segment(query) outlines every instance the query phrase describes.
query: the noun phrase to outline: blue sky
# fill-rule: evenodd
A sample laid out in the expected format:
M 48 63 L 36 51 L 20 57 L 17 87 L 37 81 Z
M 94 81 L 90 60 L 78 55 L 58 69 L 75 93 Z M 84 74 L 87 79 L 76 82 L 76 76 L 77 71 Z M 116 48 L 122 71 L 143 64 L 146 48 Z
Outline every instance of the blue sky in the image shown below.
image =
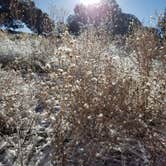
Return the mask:
M 166 0 L 116 0 L 120 7 L 121 7 L 122 11 L 128 13 L 133 14 L 139 18 L 145 25 L 150 25 L 150 17 L 151 16 L 156 17 L 156 11 L 159 15 L 163 11 L 166 6 Z M 63 8 L 68 10 L 71 14 L 73 10 L 73 9 L 76 4 L 80 2 L 80 0 L 36 0 L 38 3 L 39 8 L 40 8 L 45 11 L 48 11 L 48 6 L 54 4 L 59 8 Z M 156 23 L 152 23 L 151 25 L 153 25 Z
M 144 24 L 149 25 L 150 23 L 150 16 L 156 17 L 158 15 L 156 15 L 157 13 L 160 14 L 163 12 L 166 6 L 166 0 L 117 0 L 117 1 L 124 12 L 127 12 L 133 14 L 139 18 L 140 20 L 144 22 Z

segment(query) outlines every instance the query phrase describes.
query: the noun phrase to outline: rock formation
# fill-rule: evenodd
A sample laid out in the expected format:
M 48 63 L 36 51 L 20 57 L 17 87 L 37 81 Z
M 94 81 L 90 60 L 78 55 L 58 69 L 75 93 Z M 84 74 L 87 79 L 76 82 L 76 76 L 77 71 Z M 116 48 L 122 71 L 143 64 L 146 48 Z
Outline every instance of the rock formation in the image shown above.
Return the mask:
M 29 28 L 34 32 L 40 34 L 47 34 L 52 32 L 54 28 L 54 24 L 53 22 L 46 13 L 43 13 L 42 10 L 41 10 L 36 7 L 34 2 L 30 0 L 0 0 L 0 25 L 3 25 L 8 27 L 12 26 L 11 23 L 11 22 L 13 23 L 15 21 L 20 21 L 26 24 L 28 28 Z

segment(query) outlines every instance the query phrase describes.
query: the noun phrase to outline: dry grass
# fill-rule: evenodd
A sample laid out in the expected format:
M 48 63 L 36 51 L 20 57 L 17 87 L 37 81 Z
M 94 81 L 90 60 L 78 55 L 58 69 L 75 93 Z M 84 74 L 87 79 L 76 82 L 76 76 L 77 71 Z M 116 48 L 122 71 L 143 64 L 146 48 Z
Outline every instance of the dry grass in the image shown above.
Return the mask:
M 59 113 L 57 122 L 55 124 L 55 132 L 59 131 L 55 136 L 55 159 L 57 164 L 64 165 L 111 165 L 116 163 L 116 165 L 135 165 L 139 164 L 146 165 L 163 165 L 165 161 L 165 157 L 160 157 L 166 154 L 165 148 L 166 144 L 165 133 L 165 121 L 166 116 L 164 108 L 165 88 L 165 78 L 164 73 L 159 73 L 152 64 L 157 56 L 160 49 L 156 49 L 157 42 L 153 36 L 149 36 L 148 31 L 136 32 L 141 39 L 134 43 L 132 39 L 129 39 L 135 52 L 131 55 L 135 56 L 135 62 L 138 66 L 139 72 L 137 78 L 124 70 L 115 65 L 109 51 L 104 56 L 103 54 L 109 47 L 109 43 L 105 43 L 95 38 L 94 31 L 89 31 L 80 37 L 80 40 L 74 49 L 73 55 L 80 55 L 80 59 L 73 64 L 65 73 L 64 78 L 65 85 L 62 89 L 64 95 L 61 100 L 62 112 Z M 139 33 L 144 34 L 142 39 Z M 64 123 L 67 125 L 64 130 Z M 143 48 L 143 42 L 146 43 Z M 159 62 L 162 60 L 159 57 Z M 154 48 L 156 52 L 152 49 Z
M 30 161 L 32 154 L 39 154 L 32 150 L 28 152 L 23 150 L 30 145 L 36 145 L 33 139 L 38 136 L 33 130 L 38 123 L 43 118 L 50 122 L 51 132 L 48 132 L 47 139 L 53 148 L 51 152 L 51 162 L 55 165 L 61 166 L 90 165 L 94 166 L 133 165 L 164 166 L 166 161 L 166 130 L 165 93 L 165 55 L 163 56 L 165 48 L 165 40 L 160 46 L 155 34 L 146 30 L 140 29 L 127 39 L 128 48 L 132 48 L 133 52 L 127 53 L 124 49 L 113 47 L 113 42 L 110 43 L 110 38 L 104 33 L 98 30 L 97 32 L 91 27 L 79 37 L 75 39 L 66 32 L 63 36 L 58 48 L 51 46 L 54 53 L 51 60 L 44 63 L 43 71 L 46 75 L 39 76 L 37 70 L 31 70 L 26 72 L 26 77 L 22 78 L 19 72 L 19 62 L 14 73 L 18 78 L 18 82 L 12 78 L 13 73 L 6 79 L 4 72 L 11 72 L 1 69 L 1 88 L 4 106 L 2 106 L 3 114 L 7 117 L 11 117 L 13 122 L 17 128 L 15 135 L 18 139 L 14 140 L 18 155 L 14 162 L 24 165 Z M 44 112 L 40 114 L 35 114 L 35 106 L 39 100 L 42 102 Z M 9 92 L 14 92 L 10 96 L 3 92 L 3 87 L 7 88 Z M 126 69 L 124 64 L 127 60 L 133 67 Z M 21 85 L 28 85 L 27 89 L 23 87 L 20 93 Z M 119 56 L 119 62 L 114 55 L 116 52 Z M 41 55 L 47 57 L 47 50 Z M 24 132 L 23 131 L 22 136 L 19 132 L 22 128 Z M 61 110 L 55 113 L 58 107 Z M 49 46 L 49 42 L 45 45 Z M 49 51 L 49 58 L 51 53 Z

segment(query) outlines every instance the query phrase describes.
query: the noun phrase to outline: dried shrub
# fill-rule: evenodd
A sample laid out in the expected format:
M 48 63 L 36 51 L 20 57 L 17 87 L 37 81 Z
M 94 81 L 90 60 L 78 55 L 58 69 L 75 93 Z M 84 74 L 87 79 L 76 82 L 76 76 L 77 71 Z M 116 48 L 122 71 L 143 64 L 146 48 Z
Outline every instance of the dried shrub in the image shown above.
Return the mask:
M 28 69 L 23 77 L 20 73 L 23 68 L 16 68 L 16 71 L 5 71 L 1 68 L 1 85 L 0 90 L 3 100 L 2 109 L 5 117 L 12 117 L 17 127 L 17 131 L 13 134 L 12 141 L 16 145 L 10 149 L 17 149 L 17 154 L 14 162 L 21 165 L 47 164 L 58 165 L 104 165 L 155 165 L 164 166 L 166 153 L 166 139 L 165 130 L 166 123 L 165 100 L 165 75 L 163 67 L 163 62 L 165 57 L 160 55 L 164 54 L 165 45 L 160 46 L 155 35 L 147 30 L 139 30 L 129 37 L 128 43 L 134 52 L 130 51 L 125 51 L 122 47 L 116 46 L 104 30 L 96 29 L 92 26 L 76 38 L 72 36 L 66 31 L 63 35 L 57 47 L 52 45 L 48 42 L 42 45 L 43 54 L 37 54 L 39 59 L 45 57 L 49 57 L 43 67 L 45 73 L 39 73 Z M 51 53 L 45 50 L 51 46 Z M 41 127 L 44 121 L 44 127 Z

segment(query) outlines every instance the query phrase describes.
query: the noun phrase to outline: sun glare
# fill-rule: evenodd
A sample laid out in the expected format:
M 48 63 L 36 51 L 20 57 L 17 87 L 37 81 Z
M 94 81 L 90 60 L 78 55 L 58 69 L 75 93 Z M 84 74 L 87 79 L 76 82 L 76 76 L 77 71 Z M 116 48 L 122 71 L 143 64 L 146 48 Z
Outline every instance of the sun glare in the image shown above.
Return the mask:
M 99 3 L 101 1 L 99 0 L 80 0 L 82 4 L 86 5 L 90 5 Z

